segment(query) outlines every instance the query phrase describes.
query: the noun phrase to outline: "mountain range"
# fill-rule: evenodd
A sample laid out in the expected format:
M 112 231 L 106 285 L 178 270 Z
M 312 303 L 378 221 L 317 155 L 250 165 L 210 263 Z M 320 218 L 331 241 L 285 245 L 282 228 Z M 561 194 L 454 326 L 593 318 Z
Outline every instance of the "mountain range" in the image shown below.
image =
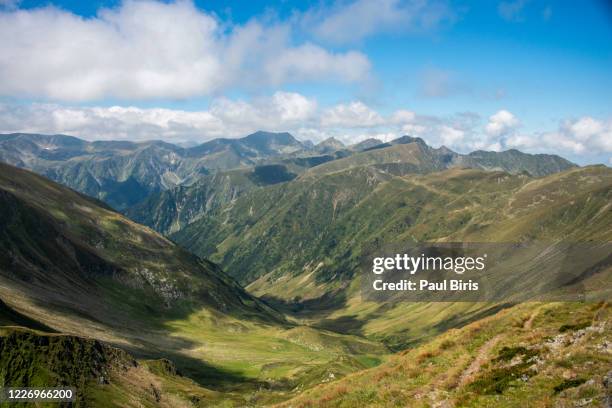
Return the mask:
M 504 274 L 516 274 L 515 284 L 532 287 L 555 271 L 546 266 L 565 262 L 567 255 L 557 246 L 559 242 L 589 243 L 600 251 L 571 264 L 576 278 L 567 284 L 598 300 L 608 298 L 611 258 L 606 246 L 612 239 L 612 170 L 604 165 L 580 167 L 555 155 L 529 155 L 518 151 L 457 153 L 445 147 L 435 148 L 410 135 L 386 143 L 373 139 L 348 147 L 333 138 L 318 144 L 300 142 L 287 133 L 258 132 L 241 139 L 217 139 L 188 149 L 162 142 L 87 142 L 73 137 L 18 134 L 0 136 L 0 178 L 0 384 L 39 386 L 79 384 L 78 405 L 87 406 L 397 406 L 413 400 L 416 406 L 521 406 L 527 398 L 538 405 L 590 403 L 603 406 L 609 389 L 609 306 L 607 302 L 438 302 L 374 301 L 363 296 L 362 259 L 391 246 L 435 242 L 532 243 L 539 254 L 504 259 L 497 270 Z
M 167 190 L 180 185 L 189 185 L 199 180 L 202 175 L 226 170 L 250 168 L 261 164 L 274 164 L 286 166 L 286 172 L 299 173 L 310 167 L 357 153 L 366 148 L 384 147 L 389 144 L 377 144 L 373 139 L 346 149 L 340 141 L 329 139 L 317 145 L 298 141 L 288 133 L 273 133 L 260 131 L 239 139 L 215 139 L 193 147 L 186 148 L 160 141 L 136 143 L 124 141 L 106 141 L 88 142 L 74 137 L 61 135 L 12 134 L 0 135 L 0 161 L 19 167 L 27 168 L 90 196 L 99 198 L 118 210 L 124 210 L 140 202 L 153 193 Z M 523 168 L 521 163 L 531 157 L 515 151 L 501 156 L 495 153 L 471 154 L 467 158 L 443 149 L 439 156 L 447 156 L 447 166 L 458 165 L 471 167 L 498 168 L 510 171 L 516 171 Z M 558 157 L 540 155 L 525 170 L 535 175 L 544 175 L 573 165 Z M 390 144 L 408 143 L 413 139 L 400 138 Z

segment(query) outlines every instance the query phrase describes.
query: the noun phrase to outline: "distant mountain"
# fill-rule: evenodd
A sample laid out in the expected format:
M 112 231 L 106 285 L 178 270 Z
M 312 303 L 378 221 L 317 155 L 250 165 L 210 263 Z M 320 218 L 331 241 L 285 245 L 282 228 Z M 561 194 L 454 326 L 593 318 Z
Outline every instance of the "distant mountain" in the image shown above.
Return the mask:
M 317 152 L 325 154 L 328 153 L 333 153 L 337 151 L 345 148 L 345 144 L 337 139 L 331 137 L 322 141 L 313 147 Z
M 356 151 L 360 151 L 364 150 L 383 144 L 381 140 L 373 138 L 369 138 L 353 145 L 349 146 L 350 149 Z
M 236 169 L 253 168 L 264 165 L 284 165 L 289 173 L 297 174 L 326 162 L 340 161 L 315 170 L 319 172 L 359 165 L 379 163 L 397 171 L 434 171 L 457 166 L 505 170 L 513 173 L 524 171 L 540 176 L 568 168 L 573 164 L 556 156 L 546 155 L 531 156 L 516 151 L 500 152 L 475 152 L 469 155 L 460 155 L 445 148 L 431 149 L 422 139 L 404 136 L 388 143 L 377 144 L 374 138 L 347 149 L 338 139 L 330 138 L 316 145 L 300 142 L 288 133 L 274 133 L 260 131 L 239 139 L 215 139 L 194 147 L 185 148 L 159 141 L 136 143 L 124 141 L 109 141 L 87 142 L 72 136 L 20 134 L 0 135 L 0 161 L 34 171 L 88 195 L 103 200 L 117 210 L 126 210 L 154 194 L 182 185 L 191 185 L 207 174 Z M 417 145 L 420 157 L 405 157 L 405 149 L 385 150 L 400 145 Z M 374 152 L 385 149 L 384 153 Z
M 507 171 L 511 173 L 517 173 L 525 171 L 534 176 L 543 176 L 563 171 L 576 165 L 556 155 L 542 154 L 527 154 L 514 149 L 500 152 L 477 151 L 455 158 L 454 163 L 459 166 L 482 168 L 486 170 L 500 170 Z
M 191 186 L 181 186 L 152 195 L 139 204 L 127 210 L 126 215 L 137 222 L 144 223 L 165 234 L 170 234 L 178 231 L 185 226 L 218 209 L 235 201 L 242 194 L 260 186 L 262 177 L 255 176 L 262 173 L 261 168 L 258 174 L 255 170 L 234 170 L 205 175 Z
M 314 168 L 306 174 L 320 174 L 348 169 L 352 167 L 368 165 L 375 166 L 398 175 L 406 173 L 425 173 L 457 167 L 474 168 L 505 171 L 514 174 L 526 172 L 534 176 L 544 176 L 574 167 L 576 165 L 556 155 L 532 155 L 513 150 L 502 152 L 476 152 L 464 155 L 455 152 L 445 147 L 433 148 L 426 144 L 423 139 L 409 136 L 403 136 L 390 142 L 372 146 L 347 157 Z
M 252 170 L 230 173 L 221 172 L 218 176 L 204 176 L 192 186 L 187 186 L 158 193 L 153 193 L 141 204 L 129 209 L 127 213 L 130 217 L 165 234 L 174 233 L 183 227 L 209 213 L 211 209 L 235 199 L 244 192 L 278 182 L 288 182 L 299 174 L 298 178 L 317 177 L 354 168 L 368 167 L 389 175 L 423 174 L 440 171 L 450 168 L 474 168 L 504 171 L 514 174 L 525 172 L 538 176 L 546 175 L 574 167 L 574 165 L 566 160 L 554 155 L 531 155 L 515 151 L 499 152 L 478 152 L 468 155 L 461 155 L 443 147 L 436 149 L 429 146 L 421 139 L 405 136 L 387 143 L 379 144 L 361 151 L 338 150 L 333 154 L 290 157 L 280 156 L 280 159 L 269 159 L 268 163 L 280 163 L 273 165 L 256 167 Z M 279 173 L 277 177 L 257 182 L 253 176 L 257 173 L 262 173 L 265 168 L 269 174 Z M 168 200 L 182 203 L 173 211 L 174 206 L 168 204 Z M 251 175 L 247 178 L 237 177 L 238 174 Z M 234 192 L 228 195 L 228 191 Z
M 304 145 L 288 133 L 276 133 L 259 131 L 243 138 L 235 139 L 216 139 L 191 148 L 186 151 L 186 156 L 193 158 L 201 158 L 213 155 L 209 160 L 205 160 L 209 168 L 225 170 L 255 164 L 258 159 L 274 157 L 294 153 L 304 149 Z
M 87 142 L 71 136 L 19 134 L 0 135 L 0 161 L 16 166 L 29 169 L 93 197 L 101 199 L 117 209 L 123 210 L 139 202 L 152 193 L 159 192 L 179 185 L 192 183 L 205 174 L 216 171 L 254 166 L 276 157 L 293 154 L 304 149 L 303 145 L 287 133 L 257 132 L 242 139 L 218 139 L 190 148 L 183 148 L 167 143 L 158 141 L 135 143 L 124 141 L 113 141 Z

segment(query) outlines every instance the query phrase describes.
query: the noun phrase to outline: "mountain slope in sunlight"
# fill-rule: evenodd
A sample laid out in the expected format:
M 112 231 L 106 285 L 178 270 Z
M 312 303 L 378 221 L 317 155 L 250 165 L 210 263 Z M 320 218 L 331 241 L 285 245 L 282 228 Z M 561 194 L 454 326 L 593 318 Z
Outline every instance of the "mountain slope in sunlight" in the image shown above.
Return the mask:
M 603 407 L 608 406 L 611 396 L 612 337 L 610 305 L 606 303 L 526 303 L 503 311 L 457 330 L 451 330 L 420 346 L 400 353 L 381 366 L 351 375 L 341 380 L 316 387 L 278 406 L 295 408 L 372 406 L 379 407 L 409 406 L 414 407 L 451 407 L 458 406 L 481 407 L 517 407 L 580 406 Z
M 147 404 L 151 396 L 142 396 L 137 386 L 133 395 L 123 387 L 142 376 L 151 377 L 152 384 L 167 383 L 167 388 L 157 387 L 161 394 L 184 394 L 189 388 L 195 396 L 203 394 L 202 405 L 207 406 L 214 401 L 244 405 L 247 397 L 259 404 L 287 398 L 298 390 L 320 382 L 332 372 L 337 377 L 377 364 L 387 353 L 385 346 L 369 340 L 291 324 L 278 312 L 246 292 L 216 265 L 190 254 L 149 228 L 134 223 L 99 202 L 30 172 L 2 164 L 0 175 L 0 322 L 22 354 L 10 354 L 11 347 L 5 348 L 7 363 L 15 362 L 2 374 L 6 380 L 21 384 L 37 378 L 51 378 L 68 385 L 73 379 L 65 376 L 76 370 L 83 373 L 83 381 L 93 381 L 93 387 L 84 398 L 94 398 L 98 391 L 116 406 L 125 406 L 119 399 L 126 391 L 131 402 Z M 45 359 L 50 341 L 63 339 L 54 353 L 70 357 L 73 348 L 90 347 L 91 343 L 82 337 L 98 341 L 104 346 L 118 347 L 132 355 L 139 365 L 118 376 L 110 385 L 100 384 L 73 360 L 74 369 L 55 365 L 55 361 Z M 186 378 L 160 378 L 141 367 L 148 367 L 148 360 L 168 358 Z M 15 325 L 38 330 L 37 334 L 14 335 Z M 18 361 L 28 361 L 29 367 L 19 365 Z M 108 395 L 105 390 L 120 387 Z

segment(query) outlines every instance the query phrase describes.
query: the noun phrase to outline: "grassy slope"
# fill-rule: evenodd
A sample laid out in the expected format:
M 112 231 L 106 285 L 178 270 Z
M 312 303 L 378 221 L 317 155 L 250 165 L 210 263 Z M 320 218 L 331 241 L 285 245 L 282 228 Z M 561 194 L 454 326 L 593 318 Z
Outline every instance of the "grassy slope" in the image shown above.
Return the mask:
M 603 166 L 569 170 L 540 179 L 491 171 L 453 169 L 437 173 L 395 177 L 371 167 L 360 167 L 316 177 L 302 177 L 296 181 L 242 196 L 220 219 L 206 218 L 175 235 L 177 240 L 231 268 L 255 294 L 266 296 L 304 321 L 331 329 L 378 338 L 397 348 L 404 347 L 497 310 L 496 305 L 468 304 L 403 304 L 391 307 L 362 301 L 359 295 L 359 271 L 362 254 L 374 247 L 397 243 L 435 241 L 507 242 L 542 240 L 611 241 L 612 219 L 610 210 L 612 171 Z
M 320 326 L 380 338 L 396 346 L 404 346 L 416 341 L 423 341 L 449 328 L 463 325 L 498 310 L 494 305 L 470 304 L 406 304 L 391 308 L 364 302 L 357 296 L 358 282 L 347 270 L 358 261 L 361 248 L 355 242 L 405 240 L 413 237 L 444 240 L 547 239 L 566 235 L 572 238 L 609 240 L 610 206 L 610 170 L 600 167 L 576 170 L 539 180 L 500 173 L 456 170 L 424 176 L 393 177 L 376 169 L 360 168 L 330 174 L 320 179 L 300 180 L 300 190 L 291 191 L 277 218 L 274 206 L 279 197 L 287 195 L 286 184 L 263 189 L 260 201 L 236 200 L 247 227 L 230 236 L 229 244 L 270 231 L 276 243 L 268 253 L 283 257 L 282 244 L 299 249 L 298 254 L 306 258 L 317 251 L 326 255 L 321 261 L 303 264 L 313 267 L 300 269 L 286 280 L 279 280 L 284 274 L 272 274 L 255 283 L 251 288 L 283 298 L 313 296 L 313 303 L 320 303 L 316 297 L 335 287 L 326 282 L 338 282 L 341 308 L 327 308 L 324 313 L 296 314 L 300 318 Z M 155 291 L 132 293 L 111 283 L 107 294 L 119 304 L 134 305 L 124 321 L 120 313 L 109 331 L 102 313 L 95 315 L 103 321 L 61 310 L 46 311 L 22 293 L 11 304 L 29 316 L 74 333 L 84 330 L 136 349 L 143 346 L 160 354 L 162 350 L 180 350 L 171 356 L 191 376 L 218 389 L 222 376 L 224 394 L 215 400 L 258 405 L 287 397 L 316 383 L 328 382 L 351 371 L 377 363 L 375 356 L 385 352 L 380 346 L 362 339 L 304 327 L 288 328 L 247 318 L 248 308 L 229 309 L 182 307 L 157 315 L 146 308 L 137 317 L 145 323 L 130 332 L 141 295 L 155 296 Z M 339 402 L 352 406 L 361 400 L 384 404 L 372 397 L 371 390 L 365 397 L 360 393 Z M 56 221 L 65 211 L 46 202 L 41 207 L 52 212 Z M 295 234 L 310 225 L 307 220 L 316 220 L 312 237 Z M 572 319 L 564 313 L 555 324 L 565 324 Z M 478 397 L 459 395 L 455 397 L 478 403 Z M 316 247 L 300 249 L 308 242 L 318 242 Z M 343 227 L 330 231 L 325 227 L 331 223 Z M 254 391 L 264 386 L 273 390 Z M 364 214 L 372 221 L 364 224 Z M 111 258 L 123 262 L 125 256 Z M 11 288 L 10 294 L 18 293 L 17 288 Z M 315 205 L 303 201 L 310 197 Z M 87 207 L 98 204 L 88 201 Z
M 211 402 L 220 399 L 218 393 L 204 388 L 180 374 L 169 360 L 136 360 L 123 350 L 109 346 L 97 340 L 66 335 L 47 333 L 15 327 L 1 327 L 0 332 L 0 384 L 22 387 L 57 387 L 70 386 L 75 388 L 76 400 L 73 406 L 80 407 L 90 406 L 101 407 L 174 407 L 209 406 Z M 59 406 L 56 402 L 36 406 Z
M 554 241 L 560 239 L 575 241 L 592 240 L 606 242 L 612 241 L 612 212 L 610 212 L 612 172 L 604 166 L 573 170 L 543 179 L 535 179 L 474 171 L 450 171 L 422 177 L 397 179 L 377 190 L 377 195 L 361 202 L 347 218 L 357 220 L 365 214 L 370 214 L 375 221 L 362 228 L 355 220 L 346 223 L 355 226 L 347 235 L 358 242 L 403 242 L 431 240 L 481 242 Z M 379 304 L 363 301 L 359 295 L 358 278 L 348 287 L 345 304 L 330 313 L 306 317 L 311 321 L 324 327 L 338 327 L 346 331 L 381 339 L 396 348 L 402 348 L 427 339 L 450 328 L 460 326 L 497 310 L 497 305 L 465 303 L 453 304 L 443 303 L 425 304 L 421 303 Z M 309 288 L 307 283 L 295 284 L 304 277 L 300 275 L 281 284 L 278 289 L 267 287 L 262 279 L 250 286 L 257 293 L 271 292 L 274 296 L 293 295 L 290 288 Z
M 438 171 L 451 167 L 466 167 L 505 171 L 514 174 L 526 171 L 533 175 L 540 176 L 549 174 L 573 167 L 571 163 L 557 156 L 545 155 L 530 155 L 513 150 L 504 152 L 478 152 L 468 155 L 460 155 L 445 148 L 433 149 L 417 138 L 403 137 L 389 144 L 383 144 L 364 151 L 338 150 L 333 155 L 311 156 L 309 151 L 300 151 L 288 156 L 270 157 L 261 163 L 268 165 L 253 168 L 215 173 L 207 176 L 201 176 L 195 184 L 151 194 L 144 202 L 127 210 L 128 216 L 165 234 L 172 234 L 203 217 L 214 213 L 216 208 L 232 205 L 234 199 L 240 194 L 256 187 L 290 180 L 297 174 L 303 174 L 302 178 L 310 178 L 361 167 L 367 166 L 396 175 L 427 173 Z
M 175 232 L 205 216 L 233 203 L 240 195 L 262 186 L 272 185 L 292 179 L 296 176 L 289 171 L 285 165 L 259 165 L 251 169 L 243 169 L 220 172 L 201 176 L 196 183 L 186 186 L 181 186 L 153 194 L 139 204 L 128 209 L 125 213 L 130 219 L 149 226 L 157 231 L 167 235 Z
M 344 407 L 367 406 L 384 407 L 405 406 L 408 400 L 411 407 L 452 406 L 489 407 L 524 407 L 527 402 L 530 407 L 583 406 L 603 407 L 610 398 L 609 371 L 612 361 L 610 346 L 612 339 L 609 305 L 592 303 L 525 303 L 468 325 L 460 330 L 450 330 L 427 343 L 399 354 L 382 366 L 354 374 L 331 384 L 319 386 L 278 406 L 295 408 L 316 407 Z
M 0 182 L 3 227 L 1 236 L 0 297 L 7 305 L 0 320 L 5 324 L 23 324 L 33 326 L 32 319 L 60 332 L 94 337 L 125 348 L 140 358 L 168 357 L 174 361 L 184 374 L 204 385 L 224 392 L 220 399 L 234 399 L 243 403 L 246 395 L 258 398 L 278 398 L 294 388 L 320 382 L 326 376 L 325 367 L 333 367 L 338 375 L 370 366 L 377 361 L 369 357 L 384 355 L 387 350 L 378 344 L 355 337 L 308 329 L 308 341 L 304 342 L 298 328 L 288 324 L 274 311 L 248 294 L 214 265 L 190 255 L 153 231 L 132 222 L 96 202 L 29 172 L 1 165 Z

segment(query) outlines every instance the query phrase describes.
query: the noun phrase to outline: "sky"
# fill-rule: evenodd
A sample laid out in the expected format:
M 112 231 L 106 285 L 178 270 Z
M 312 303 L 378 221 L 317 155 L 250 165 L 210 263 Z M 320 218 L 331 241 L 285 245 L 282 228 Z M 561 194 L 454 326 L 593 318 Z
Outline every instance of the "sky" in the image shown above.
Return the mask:
M 559 154 L 579 164 L 612 163 L 612 7 L 608 1 L 534 0 L 468 1 L 434 0 L 207 1 L 101 0 L 85 2 L 77 0 L 0 0 L 0 132 L 65 133 L 89 140 L 164 140 L 175 143 L 199 143 L 218 137 L 242 137 L 257 130 L 288 131 L 301 140 L 320 141 L 332 136 L 350 145 L 371 137 L 387 141 L 405 134 L 421 137 L 434 147 L 444 145 L 459 152 L 517 149 L 528 152 Z

